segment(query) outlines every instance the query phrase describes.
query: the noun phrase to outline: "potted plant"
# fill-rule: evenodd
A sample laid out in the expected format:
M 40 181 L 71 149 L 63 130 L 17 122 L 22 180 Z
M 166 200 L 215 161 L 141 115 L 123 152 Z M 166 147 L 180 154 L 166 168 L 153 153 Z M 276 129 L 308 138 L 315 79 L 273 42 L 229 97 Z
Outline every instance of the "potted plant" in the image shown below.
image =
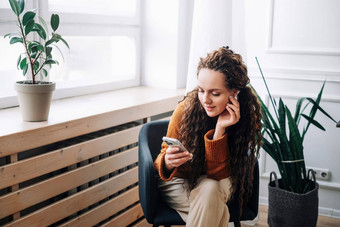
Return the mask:
M 268 187 L 269 191 L 268 200 L 269 205 L 268 214 L 268 222 L 269 226 L 316 226 L 318 214 L 318 185 L 315 180 L 314 172 L 311 169 L 307 174 L 304 158 L 304 154 L 303 141 L 308 130 L 311 125 L 325 131 L 324 127 L 314 119 L 318 110 L 323 114 L 336 123 L 336 122 L 325 110 L 320 107 L 320 103 L 325 83 L 324 82 L 316 99 L 308 97 L 302 97 L 297 101 L 294 115 L 279 97 L 278 105 L 269 90 L 259 63 L 256 57 L 257 63 L 268 93 L 274 114 L 272 115 L 267 107 L 258 95 L 258 98 L 261 104 L 262 119 L 263 125 L 263 149 L 273 158 L 277 165 L 282 179 L 277 179 L 275 172 L 271 173 Z M 301 119 L 305 119 L 307 124 L 303 128 L 299 127 Z M 310 178 L 310 173 L 313 177 L 312 181 Z M 274 181 L 271 180 L 274 175 Z M 306 111 L 310 113 L 305 114 Z
M 24 48 L 24 52 L 20 54 L 17 63 L 18 69 L 22 70 L 23 75 L 26 76 L 26 80 L 16 82 L 15 87 L 18 94 L 18 98 L 20 107 L 24 121 L 43 121 L 48 119 L 49 112 L 52 93 L 55 89 L 55 83 L 43 81 L 43 78 L 48 76 L 49 70 L 54 64 L 60 64 L 52 57 L 52 51 L 54 46 L 62 54 L 57 45 L 55 45 L 61 41 L 68 49 L 69 47 L 68 43 L 63 39 L 61 35 L 56 33 L 59 26 L 59 17 L 56 13 L 51 15 L 50 23 L 52 31 L 50 33 L 47 25 L 44 19 L 36 16 L 35 10 L 28 11 L 22 15 L 25 7 L 25 0 L 9 0 L 9 4 L 17 19 L 18 32 L 6 34 L 4 37 L 9 37 L 11 44 L 21 43 Z

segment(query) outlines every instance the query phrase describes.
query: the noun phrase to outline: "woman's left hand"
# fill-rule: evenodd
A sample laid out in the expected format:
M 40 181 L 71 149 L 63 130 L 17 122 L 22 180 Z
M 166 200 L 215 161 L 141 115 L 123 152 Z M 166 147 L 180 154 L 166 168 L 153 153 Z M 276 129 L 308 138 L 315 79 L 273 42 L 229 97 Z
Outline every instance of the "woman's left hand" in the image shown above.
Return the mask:
M 216 131 L 223 131 L 223 135 L 224 133 L 226 128 L 237 123 L 239 121 L 240 117 L 240 106 L 238 101 L 235 97 L 231 96 L 230 97 L 230 102 L 232 103 L 228 103 L 225 110 L 219 115 L 216 126 Z

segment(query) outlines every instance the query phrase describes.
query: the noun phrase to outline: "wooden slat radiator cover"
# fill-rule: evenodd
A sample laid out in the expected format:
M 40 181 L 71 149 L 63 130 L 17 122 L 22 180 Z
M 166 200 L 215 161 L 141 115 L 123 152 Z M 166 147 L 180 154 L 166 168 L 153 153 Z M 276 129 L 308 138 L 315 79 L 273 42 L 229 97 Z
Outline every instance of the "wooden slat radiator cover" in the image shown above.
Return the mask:
M 38 139 L 42 132 L 38 129 L 18 135 L 8 136 L 0 144 L 0 226 L 138 226 L 147 225 L 138 199 L 138 134 L 142 124 L 148 121 L 166 118 L 170 116 L 180 97 L 155 102 L 151 106 L 147 104 L 138 106 L 139 115 L 120 113 L 127 110 L 105 113 L 104 119 L 94 115 L 92 118 L 80 119 L 69 124 L 65 123 L 68 127 L 53 126 L 54 128 L 41 128 L 50 137 L 54 137 L 54 132 L 60 140 L 50 139 Z M 93 130 L 78 131 L 90 123 L 95 126 L 97 122 L 100 128 L 92 126 Z M 163 103 L 168 101 L 168 105 Z M 114 118 L 118 116 L 120 120 Z M 133 107 L 129 111 L 133 111 Z

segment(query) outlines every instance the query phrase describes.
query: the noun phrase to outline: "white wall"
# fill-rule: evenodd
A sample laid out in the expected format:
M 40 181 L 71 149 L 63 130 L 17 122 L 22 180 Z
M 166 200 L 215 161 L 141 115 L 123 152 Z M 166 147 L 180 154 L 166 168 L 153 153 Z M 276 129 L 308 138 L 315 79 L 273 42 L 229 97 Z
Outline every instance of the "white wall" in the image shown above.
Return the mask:
M 264 86 L 255 61 L 255 55 L 259 59 L 270 89 L 275 97 L 281 97 L 293 109 L 298 98 L 302 96 L 316 97 L 325 79 L 327 80 L 322 99 L 321 106 L 337 120 L 340 119 L 340 16 L 340 2 L 336 0 L 302 0 L 298 1 L 292 0 L 281 1 L 275 0 L 261 0 L 255 1 L 245 0 L 246 30 L 245 34 L 247 49 L 247 63 L 252 83 L 262 97 L 268 100 Z M 338 143 L 340 136 L 340 128 L 335 128 L 335 123 L 318 114 L 317 118 L 326 129 L 326 133 L 312 127 L 307 132 L 304 144 L 306 166 L 328 169 L 331 171 L 331 177 L 329 181 L 317 180 L 320 185 L 319 198 L 319 213 L 340 218 L 340 167 L 338 163 L 340 159 L 340 149 Z M 270 157 L 262 151 L 260 163 L 261 167 L 261 181 L 260 202 L 266 204 L 267 200 L 268 175 L 273 170 L 277 170 L 276 165 Z
M 282 97 L 289 107 L 293 109 L 298 98 L 304 96 L 315 97 L 319 91 L 324 80 L 327 80 L 321 105 L 337 120 L 340 120 L 340 13 L 340 1 L 334 0 L 288 0 L 284 1 L 272 0 L 229 0 L 225 10 L 229 15 L 226 19 L 229 25 L 220 34 L 226 34 L 226 38 L 218 39 L 221 44 L 230 43 L 230 47 L 242 55 L 248 66 L 249 74 L 253 85 L 264 99 L 268 99 L 266 92 L 255 61 L 255 55 L 259 60 L 272 93 L 276 97 Z M 145 0 L 143 12 L 143 20 L 144 32 L 142 36 L 143 55 L 142 60 L 143 85 L 173 88 L 185 87 L 184 78 L 188 69 L 188 58 L 190 42 L 195 37 L 190 37 L 194 5 L 193 0 L 188 1 L 172 0 Z M 340 137 L 340 128 L 335 128 L 335 124 L 319 114 L 317 118 L 326 129 L 326 133 L 312 127 L 308 131 L 304 144 L 305 152 L 305 159 L 307 166 L 331 170 L 331 177 L 329 181 L 317 180 L 320 185 L 319 198 L 319 213 L 340 218 L 340 167 L 338 163 L 340 159 L 340 149 L 337 144 Z M 268 175 L 272 170 L 276 170 L 276 165 L 273 161 L 265 152 L 261 151 L 260 163 L 261 169 L 260 202 L 266 205 L 267 199 Z M 192 45 L 192 48 L 203 48 L 198 45 Z M 202 42 L 199 44 L 209 46 L 209 43 Z M 215 18 L 212 23 L 221 23 Z M 230 4 L 233 10 L 230 16 Z M 208 1 L 212 4 L 219 1 Z M 192 49 L 189 51 L 194 52 L 199 50 Z

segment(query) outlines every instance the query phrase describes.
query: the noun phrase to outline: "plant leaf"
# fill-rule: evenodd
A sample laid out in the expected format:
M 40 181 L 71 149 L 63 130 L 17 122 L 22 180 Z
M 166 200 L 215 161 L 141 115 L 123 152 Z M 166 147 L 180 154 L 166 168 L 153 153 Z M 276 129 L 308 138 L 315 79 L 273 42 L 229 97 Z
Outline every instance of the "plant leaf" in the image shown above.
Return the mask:
M 50 24 L 51 22 L 51 26 L 54 32 L 55 31 L 56 31 L 59 26 L 59 15 L 57 14 L 52 14 L 51 16 L 51 20 Z
M 20 8 L 19 14 L 20 14 L 24 11 L 25 5 L 25 0 L 19 0 L 19 4 Z
M 19 42 L 22 43 L 23 43 L 23 39 L 20 37 L 14 37 L 10 39 L 10 44 L 14 44 Z
M 64 56 L 62 52 L 58 46 L 57 45 L 53 45 L 59 52 L 61 56 L 63 61 L 65 61 Z
M 302 143 L 302 139 L 301 137 L 298 129 L 296 123 L 295 125 L 295 121 L 292 116 L 290 111 L 286 105 L 285 107 L 287 115 L 288 123 L 288 124 L 290 132 L 291 146 L 293 146 L 300 150 L 301 152 L 303 149 Z
M 318 105 L 320 104 L 318 104 L 311 98 L 307 98 L 308 102 L 309 101 L 318 109 L 325 115 L 329 118 L 334 122 L 337 123 L 326 111 L 325 113 L 325 110 Z
M 45 43 L 45 46 L 48 46 L 54 42 L 57 42 L 59 40 L 53 37 Z
M 34 19 L 34 18 L 36 14 L 35 12 L 29 11 L 25 13 L 22 20 L 23 25 L 26 26 L 29 21 Z
M 35 61 L 33 64 L 33 69 L 35 73 L 36 73 L 39 68 L 39 64 L 40 66 L 39 61 Z
M 279 160 L 276 154 L 278 154 L 274 151 L 276 151 L 274 147 L 274 144 L 269 142 L 267 139 L 263 138 L 263 142 L 262 147 L 275 161 Z
M 309 114 L 309 117 L 313 120 L 318 109 L 322 110 L 322 111 L 324 114 L 335 122 L 336 122 L 333 118 L 328 115 L 319 105 L 319 103 L 320 103 L 323 91 L 326 82 L 325 80 L 321 88 L 316 100 L 314 100 L 311 98 L 307 98 L 308 102 L 313 104 L 313 106 Z M 304 140 L 305 135 L 308 130 L 310 125 L 312 122 L 313 121 L 308 121 L 308 123 L 304 129 L 302 135 L 302 140 Z
M 312 124 L 319 128 L 320 129 L 324 131 L 325 131 L 325 128 L 318 122 L 308 116 L 304 114 L 301 114 L 301 116 L 302 116 Z
M 21 9 L 20 10 L 20 6 L 19 3 L 15 0 L 9 0 L 9 2 L 13 12 L 19 17 Z
M 41 24 L 36 23 L 35 22 L 34 27 L 39 30 L 37 32 L 40 37 L 44 40 L 46 40 L 46 35 L 47 37 L 45 29 L 40 25 Z
M 45 60 L 45 64 L 51 64 L 49 65 L 54 64 L 60 64 L 55 60 L 50 59 L 46 61 Z
M 280 155 L 281 160 L 288 160 L 292 159 L 291 149 L 290 148 L 288 140 L 286 135 L 281 128 L 279 128 L 277 124 L 267 108 L 264 104 L 260 97 L 258 97 L 259 100 L 261 104 L 262 119 L 264 124 L 263 123 L 263 128 L 271 138 L 275 145 L 276 144 L 277 144 L 277 148 L 276 148 Z
M 300 159 L 303 154 L 303 149 L 302 140 L 298 129 L 294 119 L 292 116 L 290 111 L 286 105 L 285 107 L 287 114 L 288 123 L 290 135 L 289 134 L 290 142 L 290 146 L 292 154 L 292 156 L 287 160 L 293 160 Z M 290 171 L 290 180 L 292 189 L 297 192 L 301 192 L 301 170 L 297 167 L 296 163 L 291 163 L 290 165 L 289 163 Z
M 48 75 L 48 73 L 46 69 L 42 69 L 42 72 L 43 76 L 47 77 Z
M 279 100 L 278 114 L 279 118 L 279 124 L 281 129 L 284 134 L 286 134 L 286 115 L 285 111 L 284 104 L 281 98 Z
M 61 36 L 60 40 L 66 45 L 69 50 L 70 48 L 67 42 L 66 43 L 66 39 L 65 41 Z
M 25 27 L 25 34 L 26 36 L 33 30 L 34 26 L 35 23 L 33 19 L 32 19 L 28 21 L 26 26 Z
M 53 37 L 59 40 L 60 40 L 61 37 L 62 36 L 56 33 L 53 33 Z
M 20 37 L 20 34 L 16 32 L 14 33 L 8 33 L 4 35 L 4 38 L 8 37 L 11 38 L 14 36 Z
M 49 57 L 50 56 L 52 51 L 52 47 L 46 47 L 46 57 Z
M 27 58 L 26 57 L 23 59 L 22 60 L 20 63 L 20 69 L 23 70 L 25 65 L 27 65 Z
M 25 76 L 27 72 L 28 68 L 28 64 L 26 64 L 23 69 L 23 75 Z
M 280 126 L 278 130 L 277 129 L 277 133 L 280 139 L 280 142 L 281 150 L 284 151 L 282 157 L 290 159 L 294 157 L 294 153 L 293 155 L 290 145 L 289 147 L 289 141 L 287 137 L 286 128 L 286 115 L 285 106 L 281 98 L 279 100 L 278 114 L 279 126 Z
M 17 62 L 17 68 L 18 70 L 20 65 L 21 59 L 21 54 L 20 54 L 18 59 Z
M 321 100 L 322 95 L 325 84 L 325 80 L 322 86 L 322 88 L 321 88 L 316 100 L 315 99 L 315 103 L 318 105 L 316 105 L 314 104 L 310 112 L 309 116 L 312 118 L 314 118 L 315 115 L 317 111 L 317 106 L 319 106 L 319 104 Z M 310 125 L 307 125 L 307 130 L 309 126 Z
M 34 49 L 35 53 L 34 51 L 31 55 L 31 58 L 34 59 L 37 57 L 38 53 L 35 47 Z
M 34 42 L 29 43 L 28 48 L 34 48 L 38 51 L 43 51 L 44 49 L 43 45 L 36 41 L 32 41 Z
M 41 17 L 39 17 L 39 19 L 44 28 L 47 34 L 49 31 L 46 21 Z
M 30 43 L 28 45 L 28 52 L 30 53 L 34 52 L 33 48 L 34 50 L 34 46 L 31 46 L 34 44 Z
M 263 80 L 265 84 L 265 86 L 266 88 L 271 101 L 272 105 L 274 109 L 275 114 L 278 120 L 278 118 L 279 118 L 277 113 L 276 104 L 275 100 L 273 99 L 268 87 L 265 79 L 260 65 L 256 56 L 255 58 L 258 66 Z
M 298 126 L 299 122 L 299 119 L 301 107 L 303 103 L 303 102 L 305 99 L 305 97 L 300 98 L 298 101 L 297 100 L 295 112 L 294 119 Z
M 259 101 L 260 101 L 261 107 L 261 111 L 263 116 L 267 122 L 269 126 L 268 128 L 271 130 L 273 130 L 273 134 L 274 138 L 276 133 L 277 135 L 280 130 L 276 122 L 272 116 L 270 112 L 259 96 L 257 96 Z
M 262 115 L 263 127 L 264 131 L 270 136 L 273 142 L 276 146 L 277 152 L 278 152 L 280 156 L 280 160 L 277 161 L 278 167 L 282 169 L 286 173 L 290 171 L 289 166 L 287 167 L 284 165 L 280 165 L 281 161 L 284 160 L 292 160 L 293 157 L 291 152 L 291 148 L 290 148 L 286 133 L 279 127 L 273 117 L 270 113 L 267 107 L 263 102 L 256 92 L 255 92 L 259 101 L 261 105 L 261 111 Z M 283 180 L 285 185 L 287 188 L 291 188 L 292 186 L 291 182 L 291 178 L 283 176 Z M 281 109 L 281 114 L 283 119 L 283 114 Z M 278 121 L 280 119 L 278 115 L 277 116 Z M 282 100 L 281 102 L 281 106 L 283 104 Z M 274 108 L 275 108 L 274 104 L 272 103 Z M 281 122 L 280 127 L 282 123 L 283 125 L 283 122 Z M 289 176 L 289 174 L 286 175 Z

